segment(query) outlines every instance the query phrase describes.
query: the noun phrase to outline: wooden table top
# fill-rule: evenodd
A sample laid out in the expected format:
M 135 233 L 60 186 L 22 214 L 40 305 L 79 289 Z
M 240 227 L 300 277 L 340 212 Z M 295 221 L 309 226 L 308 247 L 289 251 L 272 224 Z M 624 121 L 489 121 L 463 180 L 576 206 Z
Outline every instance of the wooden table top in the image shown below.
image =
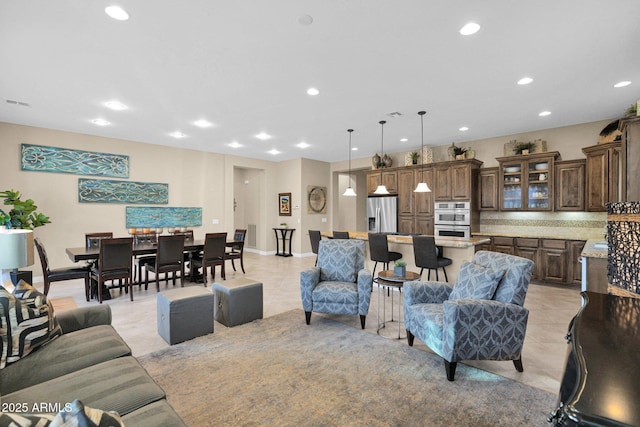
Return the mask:
M 411 271 L 406 271 L 405 276 L 395 276 L 393 270 L 383 270 L 378 275 L 378 279 L 383 281 L 385 285 L 388 285 L 401 287 L 404 282 L 416 280 L 421 276 L 419 274 Z

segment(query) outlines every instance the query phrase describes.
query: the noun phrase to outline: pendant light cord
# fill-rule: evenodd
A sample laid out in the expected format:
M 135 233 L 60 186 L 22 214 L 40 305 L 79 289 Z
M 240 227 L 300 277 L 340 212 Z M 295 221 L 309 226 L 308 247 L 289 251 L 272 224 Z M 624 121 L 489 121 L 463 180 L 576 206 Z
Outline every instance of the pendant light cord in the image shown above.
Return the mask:
M 351 187 L 351 150 L 352 152 L 351 138 L 352 132 L 355 130 L 351 129 L 346 130 L 349 132 L 349 187 Z
M 424 177 L 423 173 L 424 169 L 424 131 L 423 118 L 425 113 L 426 115 L 426 111 L 421 111 L 417 113 L 420 115 L 421 121 L 421 151 L 420 156 L 422 157 L 421 166 L 421 182 L 424 182 Z

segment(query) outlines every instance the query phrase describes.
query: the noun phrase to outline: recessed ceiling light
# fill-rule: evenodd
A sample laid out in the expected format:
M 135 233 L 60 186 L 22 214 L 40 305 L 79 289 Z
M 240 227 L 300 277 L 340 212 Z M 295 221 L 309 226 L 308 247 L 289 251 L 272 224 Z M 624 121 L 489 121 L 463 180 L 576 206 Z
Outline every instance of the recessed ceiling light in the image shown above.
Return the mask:
M 520 85 L 525 85 L 530 84 L 533 80 L 532 78 L 528 77 L 524 77 L 519 80 L 518 80 L 517 84 Z
M 310 147 L 311 145 L 303 141 L 304 142 L 301 142 L 295 145 L 298 147 L 302 149 L 304 149 Z
M 206 128 L 212 126 L 212 123 L 204 119 L 200 119 L 193 122 L 194 125 L 202 128 Z
M 470 35 L 474 34 L 478 32 L 480 28 L 480 25 L 476 23 L 472 22 L 470 22 L 463 26 L 459 31 L 461 35 Z
M 464 131 L 462 132 L 469 130 L 469 128 L 465 126 L 463 126 L 459 128 L 459 131 Z
M 240 148 L 244 146 L 236 141 L 234 141 L 230 143 L 229 142 L 228 146 L 234 148 Z
M 627 86 L 631 84 L 631 81 L 622 81 L 617 83 L 613 86 L 616 88 L 619 88 Z
M 100 118 L 97 118 L 90 121 L 93 123 L 99 126 L 106 126 L 111 124 L 110 122 L 104 119 Z
M 311 87 L 311 88 L 308 89 L 307 92 L 308 95 L 315 96 L 319 94 L 319 90 L 316 88 Z
M 543 117 L 546 116 L 550 115 L 552 113 L 549 111 L 543 111 L 539 113 L 539 116 Z
M 105 106 L 113 110 L 119 111 L 124 110 L 126 110 L 128 107 L 124 104 L 118 101 L 112 100 L 114 101 L 109 101 L 104 103 Z
M 105 13 L 112 18 L 117 20 L 124 21 L 129 19 L 129 15 L 128 14 L 125 10 L 118 6 L 113 5 L 105 8 Z
M 274 148 L 267 152 L 270 153 L 268 154 L 275 155 L 280 154 L 280 150 L 279 152 L 278 150 Z
M 408 140 L 408 138 L 401 138 L 400 141 L 403 142 L 407 142 Z
M 173 131 L 175 132 L 171 132 L 169 135 L 177 139 L 181 139 L 186 137 L 187 135 L 179 131 Z
M 298 20 L 299 24 L 306 26 L 311 25 L 313 22 L 313 17 L 307 14 L 303 14 L 303 15 L 298 16 Z
M 272 138 L 272 136 L 264 132 L 262 132 L 260 133 L 255 135 L 255 137 L 261 140 L 267 140 Z
M 357 147 L 353 147 L 352 150 L 353 151 L 358 151 L 358 148 Z

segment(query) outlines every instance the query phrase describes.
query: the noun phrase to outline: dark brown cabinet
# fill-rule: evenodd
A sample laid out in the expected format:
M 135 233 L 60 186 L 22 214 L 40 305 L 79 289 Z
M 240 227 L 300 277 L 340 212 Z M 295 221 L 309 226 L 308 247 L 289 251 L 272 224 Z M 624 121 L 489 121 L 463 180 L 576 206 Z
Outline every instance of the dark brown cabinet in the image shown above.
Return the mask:
M 398 216 L 407 215 L 413 215 L 414 213 L 414 171 L 413 169 L 408 169 L 404 170 L 398 170 Z
M 539 239 L 531 238 L 515 238 L 515 245 L 516 243 L 514 254 L 521 257 L 529 259 L 535 263 L 534 269 L 532 273 L 532 279 L 537 279 L 539 276 L 539 252 L 538 248 L 539 244 Z
M 586 157 L 586 211 L 606 211 L 606 203 L 620 201 L 621 199 L 621 193 L 619 176 L 621 169 L 621 142 L 615 142 L 582 148 L 582 150 Z
M 480 168 L 478 176 L 478 209 L 481 211 L 499 211 L 498 190 L 499 170 L 496 166 L 491 168 Z
M 499 237 L 497 236 L 492 238 L 493 247 L 492 248 L 493 251 L 513 255 L 515 254 L 514 242 L 514 238 L 510 237 Z
M 383 171 L 375 170 L 373 171 L 368 171 L 366 177 L 367 175 L 367 191 L 368 195 L 373 195 L 378 186 L 382 183 L 385 185 L 389 193 L 394 195 L 398 193 L 397 174 L 397 170 L 387 171 Z
M 584 211 L 585 207 L 585 170 L 586 160 L 572 160 L 570 161 L 558 161 L 555 165 L 555 211 Z
M 558 240 L 542 239 L 541 246 L 539 253 L 540 261 L 540 279 L 548 282 L 563 283 L 567 282 L 567 253 L 566 242 L 563 240 Z
M 500 166 L 499 184 L 500 192 L 500 210 L 509 211 L 552 211 L 554 199 L 554 165 L 559 156 L 559 151 L 497 158 Z
M 468 160 L 462 160 L 443 162 L 433 168 L 435 188 L 431 188 L 434 194 L 434 201 L 453 201 L 458 200 L 471 201 L 474 193 L 477 171 L 483 162 L 473 159 Z
M 434 188 L 432 168 L 425 168 L 423 172 L 421 168 L 414 168 L 398 169 L 398 231 L 401 233 L 416 233 L 432 235 L 434 231 L 433 228 L 433 192 L 423 193 L 414 193 L 414 189 L 423 178 L 431 190 Z
M 621 161 L 621 176 L 627 178 L 622 180 L 621 187 L 622 201 L 636 201 L 640 200 L 640 181 L 636 172 L 640 169 L 640 115 L 633 117 L 626 117 L 620 120 L 620 129 L 622 130 Z
M 569 255 L 568 264 L 569 268 L 568 275 L 568 282 L 572 282 L 575 284 L 582 284 L 582 259 L 581 254 L 584 248 L 586 241 L 567 241 Z

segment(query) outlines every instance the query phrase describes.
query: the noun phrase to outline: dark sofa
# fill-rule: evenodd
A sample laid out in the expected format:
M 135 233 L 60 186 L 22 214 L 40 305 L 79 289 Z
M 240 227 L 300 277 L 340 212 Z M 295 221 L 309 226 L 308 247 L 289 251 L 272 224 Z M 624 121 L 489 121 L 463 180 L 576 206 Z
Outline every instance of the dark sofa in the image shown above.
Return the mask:
M 185 426 L 183 422 L 166 400 L 165 393 L 131 354 L 131 350 L 111 325 L 111 309 L 105 304 L 55 313 L 64 334 L 20 360 L 6 366 L 0 372 L 0 400 L 6 408 L 15 408 L 22 412 L 36 408 L 62 408 L 77 398 L 86 406 L 103 410 L 118 412 L 126 426 Z

